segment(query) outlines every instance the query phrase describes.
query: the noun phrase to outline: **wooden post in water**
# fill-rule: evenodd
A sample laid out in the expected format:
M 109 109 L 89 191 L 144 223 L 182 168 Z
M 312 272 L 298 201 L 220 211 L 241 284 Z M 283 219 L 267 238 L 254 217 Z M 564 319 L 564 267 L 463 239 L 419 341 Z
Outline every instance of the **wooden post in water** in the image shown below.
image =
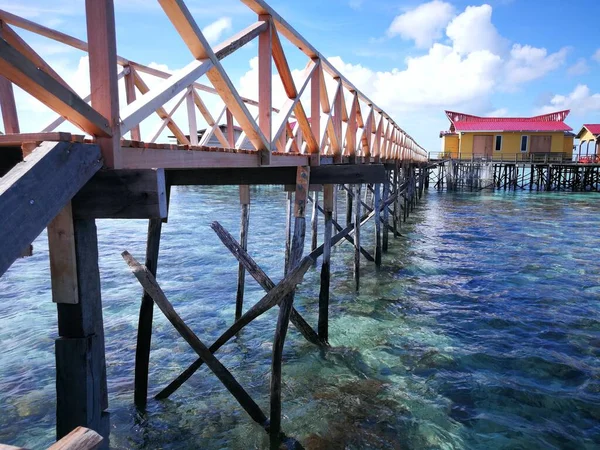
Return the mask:
M 387 253 L 389 242 L 389 206 L 387 202 L 389 198 L 389 193 L 390 185 L 389 178 L 390 174 L 387 170 L 385 180 L 383 184 L 383 194 L 382 198 L 384 206 L 383 215 L 383 240 L 382 251 Z M 378 211 L 378 215 L 380 214 Z
M 75 248 L 77 269 L 78 304 L 61 303 L 60 298 L 56 298 L 58 315 L 58 331 L 60 338 L 55 341 L 56 369 L 56 390 L 57 394 L 56 415 L 57 439 L 63 438 L 79 425 L 92 429 L 104 437 L 103 446 L 108 449 L 109 422 L 108 403 L 102 306 L 98 262 L 98 245 L 95 219 L 73 220 Z
M 286 210 L 286 224 L 285 233 L 286 237 L 285 248 L 285 258 L 284 273 L 286 276 L 289 271 L 289 265 L 291 249 L 291 240 L 292 236 L 291 234 L 292 230 L 291 226 L 293 211 L 293 195 L 292 191 L 287 193 Z
M 243 249 L 247 251 L 250 210 L 250 194 L 248 185 L 241 185 L 239 189 L 240 196 L 241 210 L 240 239 L 240 244 Z M 240 262 L 238 269 L 238 280 L 236 300 L 236 304 L 235 319 L 236 321 L 240 319 L 243 313 L 244 290 L 245 286 L 245 274 L 246 272 L 244 267 Z
M 314 195 L 314 200 L 312 204 L 311 228 L 312 233 L 311 238 L 311 252 L 317 248 L 318 244 L 318 212 L 319 192 L 315 190 Z
M 142 297 L 138 324 L 137 343 L 135 361 L 134 390 L 134 402 L 137 408 L 144 410 L 147 404 L 148 382 L 149 365 L 151 344 L 153 317 L 153 307 L 154 303 L 152 299 L 145 290 Z M 156 277 L 159 252 L 162 223 L 162 219 L 151 219 L 149 222 L 147 240 L 145 265 L 155 278 Z
M 283 349 L 290 319 L 294 298 L 293 292 L 284 298 L 281 302 L 273 345 L 270 402 L 270 450 L 278 450 L 281 442 L 281 376 Z M 303 253 L 306 230 L 306 222 L 305 218 L 310 172 L 310 167 L 302 166 L 297 169 L 294 211 L 295 222 L 288 270 L 292 271 L 300 261 Z
M 360 247 L 361 249 L 360 241 L 361 207 L 360 209 L 361 204 L 359 200 L 360 198 L 362 185 L 356 184 L 354 187 L 354 197 L 358 200 L 355 202 L 354 211 L 355 234 L 354 237 L 355 248 L 354 265 L 354 274 L 356 291 L 358 292 L 360 284 Z
M 353 221 L 352 217 L 353 201 L 353 194 L 352 194 L 350 185 L 348 185 L 348 189 L 346 191 L 346 226 L 350 225 Z
M 374 209 L 375 217 L 374 215 L 375 225 L 375 262 L 377 267 L 381 266 L 382 257 L 381 238 L 381 184 L 377 183 L 373 185 L 374 189 Z
M 320 339 L 324 343 L 328 344 L 328 327 L 330 288 L 330 269 L 331 247 L 332 231 L 333 227 L 332 220 L 334 197 L 334 185 L 324 185 L 323 204 L 324 213 L 325 217 L 324 222 L 324 238 L 323 247 L 324 245 L 321 273 L 319 300 L 318 334 Z

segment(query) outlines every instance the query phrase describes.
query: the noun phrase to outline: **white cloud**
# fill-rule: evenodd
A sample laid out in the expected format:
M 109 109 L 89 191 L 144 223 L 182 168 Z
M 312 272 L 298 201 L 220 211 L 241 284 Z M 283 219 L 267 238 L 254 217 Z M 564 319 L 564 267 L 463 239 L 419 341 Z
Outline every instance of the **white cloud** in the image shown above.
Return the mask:
M 393 36 L 398 35 L 407 40 L 414 40 L 417 47 L 422 48 L 428 48 L 436 41 L 440 39 L 445 26 L 449 23 L 454 14 L 454 7 L 449 3 L 438 0 L 435 0 L 421 5 L 400 15 L 395 17 L 387 32 L 389 36 Z
M 510 114 L 507 108 L 500 108 L 495 110 L 493 110 L 483 115 L 486 117 L 506 117 Z
M 588 73 L 590 69 L 588 65 L 587 61 L 585 58 L 581 58 L 577 60 L 577 61 L 574 65 L 568 68 L 567 73 L 572 76 L 574 76 L 583 75 Z
M 219 19 L 205 27 L 202 31 L 206 38 L 210 43 L 218 43 L 220 39 L 224 32 L 229 31 L 232 27 L 232 22 L 230 17 L 224 17 Z
M 599 49 L 592 55 L 592 59 L 600 63 L 600 49 Z
M 538 112 L 543 113 L 552 112 L 558 110 L 570 109 L 575 115 L 584 115 L 594 111 L 600 111 L 600 93 L 593 94 L 587 85 L 579 84 L 572 92 L 567 95 L 555 95 L 550 101 L 549 105 L 544 105 Z
M 492 6 L 485 4 L 480 6 L 468 6 L 465 11 L 452 20 L 447 28 L 446 33 L 453 43 L 454 49 L 461 54 L 466 54 L 481 50 L 486 50 L 496 54 L 501 54 L 508 41 L 501 37 L 491 20 L 492 16 Z
M 506 77 L 503 85 L 510 90 L 516 88 L 521 84 L 543 77 L 550 72 L 555 70 L 564 64 L 568 51 L 566 47 L 561 49 L 557 52 L 549 54 L 545 48 L 537 48 L 527 45 L 514 44 L 511 50 L 509 59 L 506 66 Z

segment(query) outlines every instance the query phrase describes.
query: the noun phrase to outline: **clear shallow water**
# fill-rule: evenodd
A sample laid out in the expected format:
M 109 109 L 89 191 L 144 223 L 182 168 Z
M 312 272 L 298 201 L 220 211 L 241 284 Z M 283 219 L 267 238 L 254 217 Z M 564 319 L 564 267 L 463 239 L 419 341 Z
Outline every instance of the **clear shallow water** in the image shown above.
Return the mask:
M 331 343 L 336 347 L 323 357 L 291 327 L 286 345 L 284 371 L 284 430 L 309 448 L 496 449 L 521 448 L 592 449 L 600 446 L 600 195 L 560 194 L 439 194 L 431 192 L 403 228 L 404 237 L 392 241 L 380 272 L 365 262 L 361 294 L 355 295 L 351 278 L 352 248 L 344 244 L 333 253 Z M 140 289 L 119 255 L 124 248 L 143 261 L 146 222 L 98 222 L 99 229 L 112 435 L 111 446 L 118 449 L 183 448 L 233 449 L 266 448 L 267 438 L 205 367 L 167 402 L 150 401 L 147 415 L 139 415 L 133 407 L 133 367 Z M 56 335 L 56 313 L 49 290 L 47 248 L 44 235 L 35 242 L 35 255 L 14 265 L 0 281 L 0 442 L 39 448 L 52 442 L 54 435 L 54 339 Z M 234 316 L 237 264 L 207 226 L 216 219 L 237 236 L 239 218 L 236 189 L 190 188 L 174 192 L 170 222 L 164 228 L 158 279 L 174 306 L 205 343 L 210 343 L 231 323 Z M 270 352 L 277 310 L 272 310 L 247 328 L 217 355 L 266 411 L 268 407 Z M 281 279 L 283 254 L 284 196 L 279 188 L 260 188 L 252 207 L 249 251 L 274 279 Z M 193 353 L 160 313 L 156 313 L 150 378 L 151 394 L 156 392 L 196 358 Z M 310 270 L 298 293 L 296 306 L 312 324 L 316 324 L 319 272 Z M 253 279 L 246 280 L 248 305 L 263 296 Z M 367 245 L 372 245 L 371 223 L 363 233 Z

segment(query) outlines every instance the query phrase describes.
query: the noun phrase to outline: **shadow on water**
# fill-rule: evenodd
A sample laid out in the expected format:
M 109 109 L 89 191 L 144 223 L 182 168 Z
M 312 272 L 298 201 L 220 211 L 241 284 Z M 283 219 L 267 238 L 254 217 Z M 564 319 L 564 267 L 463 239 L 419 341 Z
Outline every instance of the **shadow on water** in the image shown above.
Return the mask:
M 332 258 L 331 350 L 321 354 L 291 327 L 285 350 L 283 375 L 284 431 L 300 440 L 307 449 L 490 449 L 521 448 L 592 449 L 600 446 L 600 196 L 573 194 L 458 193 L 448 194 L 429 193 L 402 230 L 403 238 L 393 239 L 380 271 L 364 261 L 361 291 L 356 295 L 351 273 L 353 250 L 347 243 L 335 248 Z M 99 222 L 99 229 L 113 449 L 187 448 L 230 449 L 268 448 L 267 436 L 244 412 L 205 366 L 166 402 L 151 401 L 144 415 L 133 409 L 133 368 L 140 289 L 118 255 L 126 248 L 136 257 L 144 255 L 145 221 Z M 51 442 L 54 436 L 54 342 L 57 316 L 50 297 L 45 236 L 35 242 L 36 256 L 17 263 L 0 281 L 0 340 L 3 345 L 0 368 L 0 442 L 39 448 Z M 206 344 L 212 342 L 233 320 L 238 265 L 209 230 L 210 221 L 219 220 L 234 236 L 240 231 L 236 189 L 180 188 L 174 192 L 170 222 L 165 225 L 157 278 L 175 307 Z M 273 310 L 253 323 L 217 354 L 263 409 L 267 411 L 271 347 L 277 311 Z M 257 188 L 253 198 L 249 250 L 274 281 L 282 278 L 285 196 L 277 188 Z M 196 358 L 162 315 L 155 314 L 150 377 L 151 395 L 155 394 Z M 316 325 L 319 271 L 310 270 L 298 292 L 296 307 L 311 323 Z M 263 291 L 248 277 L 247 305 L 261 299 Z M 363 231 L 364 246 L 372 248 L 375 234 L 370 223 Z

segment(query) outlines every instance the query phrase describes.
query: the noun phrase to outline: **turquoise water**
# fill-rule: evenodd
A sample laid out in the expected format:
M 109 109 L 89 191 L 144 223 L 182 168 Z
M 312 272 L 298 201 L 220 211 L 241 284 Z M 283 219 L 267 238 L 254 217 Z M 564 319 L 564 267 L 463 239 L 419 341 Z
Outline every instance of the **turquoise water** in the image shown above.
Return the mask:
M 392 241 L 381 271 L 364 261 L 361 294 L 353 293 L 352 248 L 344 243 L 333 252 L 330 342 L 335 348 L 323 356 L 291 327 L 284 355 L 284 430 L 310 449 L 537 449 L 587 449 L 600 448 L 600 194 L 451 194 L 430 192 L 402 229 L 403 237 Z M 147 414 L 138 414 L 133 405 L 133 367 L 140 288 L 119 255 L 126 249 L 143 261 L 146 222 L 98 221 L 106 337 L 112 448 L 122 449 L 183 448 L 231 449 L 267 448 L 267 438 L 204 366 L 169 401 L 150 401 Z M 36 240 L 34 257 L 17 262 L 0 282 L 0 442 L 41 448 L 54 438 L 54 340 L 56 336 L 56 311 L 50 299 L 46 236 Z M 175 308 L 205 343 L 211 343 L 233 320 L 238 265 L 208 227 L 216 219 L 237 236 L 240 216 L 236 189 L 210 188 L 181 188 L 174 191 L 170 221 L 164 228 L 158 279 Z M 217 354 L 264 410 L 268 410 L 270 355 L 277 310 L 273 310 L 252 324 Z M 284 214 L 285 195 L 277 188 L 254 189 L 249 251 L 273 279 L 280 280 L 283 270 Z M 155 316 L 150 382 L 152 395 L 195 359 L 193 352 L 158 311 Z M 316 326 L 319 272 L 311 269 L 297 295 L 296 307 Z M 248 305 L 263 296 L 253 279 L 248 279 L 246 293 Z M 363 241 L 372 246 L 372 224 L 364 228 Z

